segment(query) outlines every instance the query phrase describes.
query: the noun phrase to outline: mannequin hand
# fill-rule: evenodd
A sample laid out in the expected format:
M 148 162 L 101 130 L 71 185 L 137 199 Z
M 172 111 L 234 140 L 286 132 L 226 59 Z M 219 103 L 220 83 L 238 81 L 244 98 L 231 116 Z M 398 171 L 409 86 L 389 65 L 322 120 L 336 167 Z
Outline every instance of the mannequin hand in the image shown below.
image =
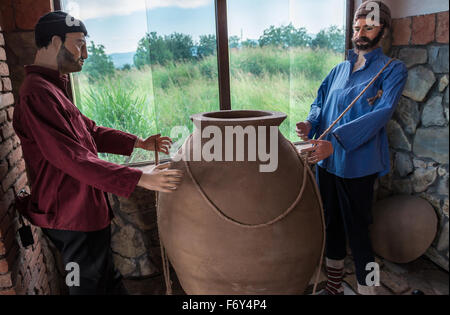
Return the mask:
M 138 139 L 136 145 L 137 148 L 139 148 L 150 151 L 155 151 L 155 143 L 157 146 L 157 151 L 162 153 L 169 154 L 169 150 L 171 146 L 172 142 L 172 140 L 168 137 L 163 137 L 159 134 L 155 135 L 153 135 L 146 139 L 147 140 Z
M 166 163 L 155 166 L 150 172 L 143 173 L 137 185 L 149 190 L 158 191 L 163 192 L 170 193 L 177 189 L 182 180 L 183 175 L 182 171 L 174 169 L 169 169 L 172 163 Z
M 296 132 L 297 134 L 302 140 L 307 141 L 309 140 L 308 135 L 311 130 L 312 127 L 310 122 L 308 121 L 304 121 L 306 122 L 300 122 L 296 124 Z
M 313 144 L 313 146 L 302 150 L 301 154 L 306 154 L 309 152 L 311 152 L 308 159 L 308 163 L 315 164 L 329 157 L 333 152 L 333 147 L 331 142 L 330 141 L 322 140 L 309 140 L 309 143 Z

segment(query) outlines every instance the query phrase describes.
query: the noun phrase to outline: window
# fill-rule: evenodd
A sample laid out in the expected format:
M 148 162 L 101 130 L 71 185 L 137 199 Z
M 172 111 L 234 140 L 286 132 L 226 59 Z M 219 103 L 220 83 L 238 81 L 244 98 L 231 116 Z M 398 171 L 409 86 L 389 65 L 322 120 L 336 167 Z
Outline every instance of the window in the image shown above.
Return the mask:
M 172 137 L 179 145 L 193 128 L 189 116 L 199 112 L 216 111 L 222 109 L 259 109 L 284 112 L 289 116 L 280 128 L 285 137 L 292 141 L 299 141 L 295 133 L 295 123 L 306 118 L 321 82 L 332 67 L 344 59 L 345 0 L 164 0 L 61 0 L 62 9 L 83 20 L 89 32 L 88 43 L 89 55 L 82 72 L 72 76 L 75 105 L 86 115 L 101 125 L 132 133 L 144 138 L 156 133 Z M 138 149 L 129 157 L 101 154 L 101 158 L 118 163 L 132 163 L 150 161 L 154 159 L 153 153 Z
M 230 73 L 231 105 L 232 109 L 258 109 L 285 112 L 287 116 L 280 129 L 284 136 L 293 142 L 299 140 L 295 132 L 295 124 L 305 119 L 322 81 L 334 66 L 343 60 L 345 46 L 344 23 L 345 2 L 341 0 L 228 0 L 228 23 L 230 58 Z

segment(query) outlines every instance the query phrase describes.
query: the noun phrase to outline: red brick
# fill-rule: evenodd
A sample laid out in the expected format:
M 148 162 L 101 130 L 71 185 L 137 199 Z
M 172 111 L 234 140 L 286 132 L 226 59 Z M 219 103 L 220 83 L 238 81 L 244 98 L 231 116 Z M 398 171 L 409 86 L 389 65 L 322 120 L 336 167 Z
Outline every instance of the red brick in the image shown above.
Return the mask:
M 12 284 L 11 273 L 9 272 L 3 275 L 0 275 L 0 288 L 8 288 L 12 286 Z
M 11 108 L 7 108 L 8 120 L 11 121 L 12 121 L 13 117 L 14 109 L 14 107 L 9 107 Z
M 10 78 L 2 78 L 3 87 L 3 91 L 12 91 L 12 86 Z
M 0 290 L 0 295 L 16 295 L 16 294 L 15 290 L 11 288 L 12 289 Z
M 412 45 L 427 45 L 435 40 L 436 18 L 436 14 L 427 14 L 429 15 L 414 16 L 412 23 Z
M 13 104 L 14 104 L 14 97 L 12 93 L 8 93 L 4 94 L 0 94 L 0 109 L 2 109 Z
M 34 265 L 31 275 L 31 286 L 34 287 L 35 287 L 37 282 L 38 282 L 40 270 L 38 265 Z
M 40 254 L 39 252 L 35 251 L 33 251 L 33 253 L 30 265 L 33 266 L 33 273 L 32 271 L 33 277 L 34 277 L 38 275 L 40 267 L 38 263 L 39 258 Z
M 26 187 L 28 183 L 28 179 L 25 173 L 22 173 L 22 174 L 17 181 L 14 186 L 15 186 L 15 192 L 18 193 L 24 188 Z
M 45 295 L 49 295 L 51 294 L 50 287 L 48 281 L 48 279 L 47 276 L 45 280 L 47 280 L 43 282 L 43 287 L 44 293 Z
M 3 274 L 7 273 L 9 270 L 9 266 L 7 261 L 6 258 L 0 258 L 0 275 Z
M 5 140 L 9 138 L 13 135 L 15 134 L 15 132 L 14 130 L 11 122 L 7 122 L 9 123 L 4 124 L 1 129 L 3 139 Z
M 14 265 L 16 261 L 18 250 L 18 243 L 17 245 L 14 241 L 11 247 L 8 252 L 6 259 L 7 262 L 9 266 L 14 266 Z
M 436 37 L 436 41 L 439 43 L 449 43 L 449 11 L 445 11 L 447 12 L 442 12 L 437 14 Z
M 33 245 L 33 250 L 39 253 L 38 254 L 42 253 L 41 252 L 41 247 L 40 242 L 38 242 Z M 39 234 L 37 233 L 33 233 L 36 239 L 37 238 L 39 237 Z
M 39 18 L 46 13 L 52 11 L 51 4 L 51 0 L 15 0 L 14 5 L 16 21 L 17 28 L 24 30 L 33 30 Z
M 8 251 L 12 246 L 13 243 L 15 239 L 15 236 L 14 229 L 10 228 L 7 233 L 5 237 L 4 236 L 3 241 L 0 241 L 0 256 L 5 255 L 6 255 Z
M 412 19 L 409 17 L 400 19 L 395 19 L 392 21 L 393 35 L 393 45 L 409 45 L 410 40 L 411 36 L 411 27 Z
M 20 173 L 24 172 L 26 167 L 25 166 L 25 161 L 22 159 L 21 159 L 18 164 L 17 166 L 19 173 Z
M 31 266 L 30 262 L 32 258 L 34 253 L 31 248 L 32 247 L 27 247 L 29 248 L 25 249 L 25 261 L 27 265 Z
M 0 163 L 0 179 L 1 181 L 8 172 L 8 166 L 6 162 L 7 161 L 2 160 Z
M 0 159 L 2 159 L 8 155 L 13 149 L 13 141 L 10 139 L 8 139 L 8 140 L 1 143 L 0 146 Z
M 14 10 L 12 4 L 13 1 L 0 1 L 0 9 L 2 21 L 2 27 L 3 31 L 7 32 L 11 31 L 15 29 L 14 12 Z
M 14 200 L 15 196 L 13 191 L 14 190 L 10 189 L 5 193 L 3 194 L 0 200 L 0 237 L 4 237 L 3 236 L 2 230 L 6 232 L 9 225 L 9 217 L 5 218 L 5 216 L 9 208 L 12 204 Z
M 9 68 L 7 64 L 8 63 L 2 62 L 0 60 L 0 76 L 9 76 Z
M 3 141 L 0 145 L 0 159 L 4 160 L 3 159 L 13 150 L 13 143 L 11 139 L 7 139 L 9 140 Z
M 19 162 L 22 158 L 22 151 L 21 147 L 18 147 L 12 151 L 10 155 L 8 155 L 8 160 L 10 166 L 14 165 Z
M 8 112 L 9 111 L 3 110 L 1 111 L 0 112 L 0 124 L 3 124 L 8 118 Z
M 13 144 L 14 149 L 15 148 L 19 145 L 20 145 L 20 140 L 16 134 L 15 133 L 11 139 Z
M 13 184 L 15 182 L 19 175 L 18 173 L 18 169 L 15 167 L 11 169 L 7 175 L 3 181 L 2 179 L 2 185 L 3 191 L 7 191 Z
M 0 124 L 4 123 L 7 119 L 7 111 L 2 110 L 1 112 L 0 110 Z
M 0 222 L 0 238 L 4 238 L 9 230 L 13 220 L 8 212 L 6 212 L 3 216 Z
M 22 274 L 19 272 L 16 276 L 15 287 L 16 293 L 19 295 L 24 295 L 26 291 L 25 285 Z
M 6 61 L 6 53 L 4 48 L 2 47 L 0 47 L 0 61 Z
M 38 281 L 41 293 L 42 294 L 43 294 L 45 290 L 44 289 L 45 284 L 47 281 L 47 277 L 46 270 L 43 268 L 41 268 Z
M 10 212 L 5 212 L 0 222 L 0 239 L 1 239 L 5 238 L 10 228 L 13 221 L 13 220 L 11 217 Z
M 11 219 L 7 211 L 6 211 L 2 214 L 2 218 L 0 220 L 0 238 L 6 237 L 5 236 L 8 231 L 11 224 Z

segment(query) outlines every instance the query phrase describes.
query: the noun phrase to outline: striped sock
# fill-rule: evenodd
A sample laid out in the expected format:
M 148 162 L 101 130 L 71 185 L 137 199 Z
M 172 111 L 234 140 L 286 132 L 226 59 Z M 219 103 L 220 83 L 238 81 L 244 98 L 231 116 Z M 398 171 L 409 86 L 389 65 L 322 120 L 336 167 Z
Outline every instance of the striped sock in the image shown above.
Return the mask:
M 331 295 L 335 295 L 342 292 L 342 285 L 344 270 L 344 268 L 335 268 L 327 266 L 326 267 L 328 280 L 325 288 Z

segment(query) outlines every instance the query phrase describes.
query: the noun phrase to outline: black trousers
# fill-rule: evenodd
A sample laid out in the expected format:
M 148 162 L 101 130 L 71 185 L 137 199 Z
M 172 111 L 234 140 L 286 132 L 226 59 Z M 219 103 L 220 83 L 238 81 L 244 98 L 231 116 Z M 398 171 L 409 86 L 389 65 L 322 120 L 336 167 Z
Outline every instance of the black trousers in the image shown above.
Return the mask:
M 77 263 L 79 267 L 79 271 L 80 277 L 79 286 L 68 286 L 69 295 L 104 295 L 111 294 L 118 295 L 127 294 L 125 287 L 123 286 L 121 274 L 115 268 L 113 261 L 111 249 L 111 229 L 109 225 L 108 227 L 100 231 L 88 232 L 68 231 L 42 228 L 43 233 L 49 238 L 60 252 L 62 257 L 64 267 L 69 269 L 69 273 L 74 270 L 69 263 Z
M 324 208 L 326 225 L 326 257 L 330 259 L 341 260 L 346 257 L 347 238 L 351 250 L 355 265 L 355 271 L 359 285 L 366 285 L 366 277 L 371 270 L 366 270 L 367 263 L 375 262 L 369 232 L 369 226 L 372 222 L 372 212 L 373 189 L 377 174 L 367 176 L 359 178 L 342 178 L 330 173 L 316 165 L 316 169 L 317 180 L 322 198 Z

